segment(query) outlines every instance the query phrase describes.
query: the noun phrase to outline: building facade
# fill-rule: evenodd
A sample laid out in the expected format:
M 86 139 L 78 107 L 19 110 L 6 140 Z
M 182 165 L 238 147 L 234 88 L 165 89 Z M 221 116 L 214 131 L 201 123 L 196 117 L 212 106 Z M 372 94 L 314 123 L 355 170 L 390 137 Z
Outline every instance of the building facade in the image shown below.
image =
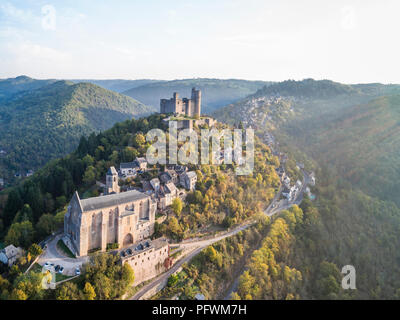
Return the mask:
M 194 88 L 192 88 L 191 99 L 186 98 L 180 99 L 178 94 L 176 91 L 173 95 L 173 98 L 169 99 L 161 99 L 160 104 L 160 113 L 171 113 L 189 116 L 190 117 L 200 117 L 201 113 L 201 91 Z
M 180 175 L 180 184 L 185 188 L 192 191 L 195 190 L 195 186 L 197 181 L 197 176 L 196 172 L 192 171 L 188 171 L 190 172 L 185 172 Z
M 160 238 L 153 240 L 145 240 L 135 244 L 125 249 L 120 252 L 121 260 L 122 264 L 128 263 L 133 269 L 135 277 L 134 285 L 137 285 L 144 281 L 148 280 L 157 276 L 171 267 L 172 262 L 169 256 L 169 245 L 166 238 Z
M 154 230 L 155 215 L 157 204 L 150 196 L 135 190 L 113 194 L 81 200 L 77 192 L 73 196 L 64 219 L 64 230 L 65 236 L 69 239 L 66 244 L 76 256 L 85 256 L 91 251 L 97 250 L 106 251 L 107 245 L 117 243 L 119 248 L 122 248 L 147 238 L 153 234 Z

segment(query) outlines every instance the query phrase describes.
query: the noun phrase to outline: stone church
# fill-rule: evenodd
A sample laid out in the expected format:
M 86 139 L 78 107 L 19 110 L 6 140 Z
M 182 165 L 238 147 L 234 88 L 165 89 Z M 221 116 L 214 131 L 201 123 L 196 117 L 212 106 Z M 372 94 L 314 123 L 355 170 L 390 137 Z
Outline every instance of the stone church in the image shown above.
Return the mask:
M 150 196 L 135 190 L 119 193 L 119 187 L 117 189 L 118 179 L 114 179 L 115 172 L 111 169 L 107 174 L 107 195 L 85 199 L 80 199 L 77 191 L 73 196 L 64 219 L 64 231 L 67 245 L 76 256 L 85 256 L 91 251 L 99 250 L 106 251 L 108 244 L 118 244 L 119 249 L 125 247 L 149 237 L 153 234 L 154 230 L 155 215 L 157 204 Z

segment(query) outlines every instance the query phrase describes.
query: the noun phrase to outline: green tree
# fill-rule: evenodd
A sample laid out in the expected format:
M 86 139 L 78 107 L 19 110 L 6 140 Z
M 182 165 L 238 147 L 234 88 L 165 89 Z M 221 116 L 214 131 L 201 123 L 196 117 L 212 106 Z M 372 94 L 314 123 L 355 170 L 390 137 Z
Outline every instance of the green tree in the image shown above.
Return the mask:
M 83 182 L 86 183 L 84 184 L 88 186 L 93 185 L 96 179 L 96 170 L 93 166 L 89 166 L 86 170 L 83 177 Z
M 175 198 L 172 203 L 171 207 L 172 207 L 174 213 L 179 217 L 181 213 L 183 208 L 183 204 L 180 198 Z
M 33 240 L 34 234 L 34 230 L 31 222 L 29 221 L 24 221 L 20 223 L 16 223 L 12 224 L 5 238 L 6 245 L 7 244 L 12 244 L 15 246 L 22 246 L 26 248 L 28 248 L 31 244 Z
M 70 281 L 62 284 L 56 289 L 56 291 L 55 295 L 57 300 L 76 300 L 80 299 L 79 289 L 78 288 L 77 284 Z
M 89 282 L 86 282 L 83 290 L 86 300 L 94 300 L 96 296 L 95 290 Z
M 37 224 L 36 225 L 36 230 L 40 238 L 43 238 L 49 235 L 57 229 L 56 221 L 54 216 L 50 214 L 45 214 L 40 217 L 40 218 Z
M 28 252 L 34 256 L 37 256 L 41 254 L 43 250 L 42 249 L 38 244 L 35 243 L 33 244 L 29 247 Z

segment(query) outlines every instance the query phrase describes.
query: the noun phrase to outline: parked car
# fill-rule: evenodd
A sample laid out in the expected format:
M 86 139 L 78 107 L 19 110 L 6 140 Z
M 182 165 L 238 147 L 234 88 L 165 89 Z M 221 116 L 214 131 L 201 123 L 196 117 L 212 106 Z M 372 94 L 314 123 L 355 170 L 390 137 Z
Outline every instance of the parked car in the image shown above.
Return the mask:
M 58 265 L 55 267 L 55 272 L 59 272 L 59 271 L 61 267 L 62 266 Z
M 64 269 L 65 268 L 61 266 L 58 272 L 61 274 L 63 273 Z
M 81 273 L 80 269 L 78 266 L 75 270 L 75 274 L 78 275 L 82 274 Z

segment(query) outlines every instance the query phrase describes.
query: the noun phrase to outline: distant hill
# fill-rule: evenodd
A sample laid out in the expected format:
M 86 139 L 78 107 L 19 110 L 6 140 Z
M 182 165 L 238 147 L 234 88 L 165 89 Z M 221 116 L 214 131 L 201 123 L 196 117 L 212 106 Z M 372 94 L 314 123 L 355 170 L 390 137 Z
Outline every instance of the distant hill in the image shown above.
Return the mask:
M 159 109 L 160 99 L 165 98 L 170 98 L 174 92 L 178 92 L 181 97 L 190 97 L 191 89 L 195 87 L 202 90 L 202 113 L 209 113 L 225 105 L 236 101 L 256 92 L 256 91 L 264 86 L 268 86 L 272 82 L 260 81 L 252 81 L 231 79 L 227 80 L 213 79 L 186 79 L 151 83 L 128 90 L 122 93 L 127 95 L 155 108 Z
M 143 116 L 151 113 L 152 109 L 131 98 L 105 89 L 91 83 L 82 83 L 76 84 L 65 81 L 59 81 L 33 91 L 28 92 L 17 98 L 0 105 L 0 149 L 5 150 L 6 154 L 0 155 L 0 176 L 4 176 L 9 179 L 12 174 L 21 170 L 35 169 L 43 165 L 48 161 L 66 154 L 76 147 L 81 136 L 105 130 L 111 127 L 114 123 L 135 117 Z
M 22 92 L 35 90 L 50 84 L 58 81 L 53 79 L 47 80 L 41 80 L 33 79 L 29 77 L 25 76 L 19 76 L 15 78 L 0 79 L 0 102 L 3 102 L 13 97 L 17 94 Z
M 106 89 L 121 93 L 127 90 L 134 88 L 151 83 L 159 82 L 163 82 L 161 80 L 141 79 L 135 80 L 113 79 L 107 80 L 82 79 L 72 79 L 74 80 L 69 80 L 75 83 L 86 82 L 92 83 L 102 87 Z
M 254 95 L 255 97 L 262 96 L 272 96 L 276 95 L 281 96 L 288 96 L 308 98 L 326 98 L 335 97 L 339 95 L 343 95 L 360 94 L 362 91 L 349 85 L 339 83 L 328 80 L 324 80 L 304 79 L 306 80 L 299 81 L 289 80 L 277 83 L 264 87 L 256 92 Z

